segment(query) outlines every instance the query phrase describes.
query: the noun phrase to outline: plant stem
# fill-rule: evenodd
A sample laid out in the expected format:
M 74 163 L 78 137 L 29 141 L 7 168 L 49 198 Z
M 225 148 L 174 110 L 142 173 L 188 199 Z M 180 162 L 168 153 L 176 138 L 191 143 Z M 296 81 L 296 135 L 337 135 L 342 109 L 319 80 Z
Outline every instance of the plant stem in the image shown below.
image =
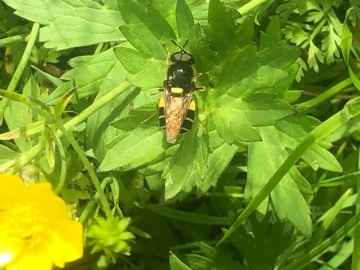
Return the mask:
M 15 91 L 15 90 L 23 72 L 26 66 L 32 50 L 37 39 L 40 25 L 38 23 L 34 23 L 33 27 L 32 28 L 28 42 L 24 52 L 18 66 L 8 86 L 7 91 L 11 92 Z M 4 113 L 8 103 L 9 99 L 5 98 L 4 99 L 0 101 L 0 117 L 1 121 L 2 121 Z
M 65 131 L 66 130 L 67 130 L 71 127 L 75 126 L 81 123 L 87 119 L 87 118 L 98 110 L 105 105 L 111 101 L 117 96 L 124 91 L 130 87 L 131 85 L 129 82 L 125 81 L 123 83 L 99 99 L 87 108 L 81 112 L 76 116 L 64 124 Z
M 91 180 L 96 189 L 97 193 L 103 209 L 107 218 L 109 219 L 113 216 L 111 210 L 109 203 L 105 194 L 101 186 L 101 184 L 97 176 L 93 167 L 90 163 L 85 154 L 83 150 L 78 143 L 71 132 L 67 132 L 64 130 L 64 126 L 62 127 L 63 131 L 63 134 L 68 142 L 69 142 L 74 149 L 77 154 L 79 159 L 81 160 L 89 174 Z M 59 127 L 62 124 L 59 122 L 57 126 Z
M 353 235 L 354 241 L 353 247 L 352 262 L 352 270 L 356 270 L 360 269 L 360 226 L 356 226 L 354 232 L 354 237 Z M 356 213 L 358 215 L 360 215 L 360 205 L 359 201 L 360 195 L 360 176 L 357 176 L 357 196 Z M 360 170 L 360 152 L 358 149 L 358 163 L 357 168 L 358 166 L 358 173 Z
M 329 89 L 323 93 L 316 97 L 312 99 L 305 102 L 300 103 L 294 106 L 298 109 L 303 109 L 307 108 L 314 107 L 340 92 L 346 87 L 352 84 L 352 80 L 349 78 L 340 82 Z
M 242 15 L 244 15 L 248 13 L 252 10 L 264 3 L 268 1 L 266 0 L 253 0 L 248 3 L 244 5 L 240 8 L 237 11 Z
M 90 200 L 87 204 L 85 208 L 81 214 L 79 218 L 79 222 L 82 223 L 85 221 L 91 211 L 93 211 L 93 208 L 96 204 L 99 198 L 99 192 L 96 192 L 95 194 Z M 110 178 L 105 178 L 101 184 L 101 189 L 103 190 L 108 184 L 112 182 L 112 179 Z

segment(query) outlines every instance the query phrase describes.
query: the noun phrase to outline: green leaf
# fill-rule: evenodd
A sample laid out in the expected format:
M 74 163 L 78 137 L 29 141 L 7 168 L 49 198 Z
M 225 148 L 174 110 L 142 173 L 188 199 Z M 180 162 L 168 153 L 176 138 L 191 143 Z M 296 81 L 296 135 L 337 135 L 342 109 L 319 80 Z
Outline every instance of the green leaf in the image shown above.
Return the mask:
M 191 37 L 195 35 L 194 20 L 193 16 L 190 9 L 185 0 L 179 0 L 177 1 L 176 10 L 176 18 L 178 33 L 179 38 L 187 38 Z
M 173 157 L 163 174 L 163 178 L 166 179 L 165 186 L 165 200 L 170 200 L 180 193 L 183 195 L 190 192 L 199 181 L 203 181 L 205 175 L 208 168 L 206 163 L 208 154 L 208 150 L 203 137 L 197 137 L 195 124 L 191 131 L 185 134 L 184 138 L 178 150 Z
M 99 161 L 102 161 L 108 150 L 108 144 L 121 134 L 124 134 L 124 132 L 112 126 L 111 123 L 124 117 L 128 116 L 131 111 L 141 106 L 146 102 L 147 102 L 145 93 L 141 92 L 140 89 L 128 89 L 105 106 L 98 110 L 88 118 L 86 129 L 86 137 L 85 144 L 87 148 L 92 148 Z M 97 98 L 100 98 L 112 89 L 106 89 L 107 92 L 100 93 Z M 143 120 L 149 116 L 149 114 L 143 116 Z M 137 125 L 141 125 L 140 120 L 138 120 Z M 156 111 L 154 107 L 154 112 Z
M 209 262 L 207 262 L 207 267 L 204 269 L 231 269 L 246 270 L 247 268 L 242 265 L 239 261 L 234 258 L 231 258 L 231 253 L 227 252 L 228 251 L 216 249 L 204 243 L 200 243 L 200 250 L 209 258 Z M 204 261 L 203 259 L 204 263 L 206 263 L 205 259 Z
M 167 217 L 178 220 L 193 223 L 203 224 L 222 225 L 228 224 L 229 219 L 222 217 L 218 217 L 206 215 L 204 215 L 197 213 L 182 211 L 176 210 L 169 207 L 156 205 L 150 205 L 148 208 L 152 211 L 156 213 L 165 217 Z
M 66 197 L 67 202 L 78 203 L 79 200 L 83 200 L 90 199 L 92 195 L 92 192 L 94 192 L 92 183 L 90 181 L 83 173 L 78 172 L 74 175 L 68 176 L 66 180 L 66 182 L 63 189 L 62 188 L 61 194 L 65 199 Z
M 299 143 L 318 122 L 313 119 L 299 115 L 294 116 L 290 116 L 280 121 L 274 127 L 264 127 L 256 128 L 262 138 L 262 142 L 254 142 L 249 144 L 248 179 L 245 194 L 247 198 L 253 197 L 264 187 L 268 180 L 280 166 L 288 156 L 288 149 L 295 149 Z M 294 166 L 272 191 L 270 197 L 275 210 L 280 220 L 287 219 L 304 234 L 309 235 L 312 229 L 308 206 L 299 189 L 306 193 L 311 193 L 311 187 Z M 319 167 L 329 170 L 341 171 L 341 167 L 333 155 L 318 144 L 309 149 L 301 158 L 316 170 Z M 267 213 L 269 197 L 261 203 L 257 209 L 264 215 Z
M 10 131 L 15 129 L 24 127 L 33 122 L 33 115 L 31 109 L 26 105 L 18 101 L 10 100 L 4 114 L 4 119 Z M 31 76 L 25 85 L 23 90 L 23 94 L 27 96 L 32 96 L 33 94 L 37 95 L 40 91 L 40 90 L 33 76 Z M 33 145 L 33 140 L 29 139 L 25 137 L 14 138 L 15 143 L 21 152 L 25 152 L 25 151 L 30 149 Z
M 218 269 L 213 267 L 214 264 L 212 260 L 204 256 L 203 256 L 196 254 L 190 253 L 192 254 L 186 254 L 186 256 L 184 259 L 186 258 L 186 262 L 191 268 L 192 269 Z M 225 267 L 223 264 L 222 267 Z M 240 270 L 242 268 L 238 269 Z
M 350 17 L 349 15 L 349 19 L 351 19 L 352 24 L 354 27 L 360 18 L 360 3 L 356 0 L 349 0 L 349 2 L 352 7 L 352 13 Z
M 211 0 L 209 6 L 208 21 L 209 25 L 205 30 L 207 34 L 207 38 L 211 43 L 210 47 L 215 48 L 220 48 L 224 46 L 225 41 L 232 43 L 235 32 L 237 28 L 232 17 L 232 14 L 230 10 L 227 10 L 223 3 L 218 0 Z
M 75 95 L 80 99 L 99 92 L 108 91 L 123 82 L 127 76 L 127 72 L 118 60 L 112 50 L 107 50 L 105 52 L 90 56 L 81 56 L 73 58 L 69 61 L 69 65 L 73 68 L 62 76 L 62 79 L 67 80 L 74 80 L 76 89 Z M 61 97 L 74 86 L 72 82 L 70 81 L 62 84 L 50 94 L 46 101 L 47 104 L 55 104 L 56 100 Z
M 324 53 L 325 59 L 325 63 L 328 65 L 334 62 L 334 57 L 335 57 L 339 58 L 340 56 L 339 50 L 341 43 L 341 37 L 336 34 L 333 27 L 329 25 L 329 26 L 324 27 L 327 31 L 328 29 L 328 34 L 323 40 L 321 48 Z
M 308 61 L 309 67 L 314 69 L 315 72 L 319 72 L 318 60 L 320 63 L 324 63 L 324 60 L 322 52 L 311 40 L 309 44 L 310 45 L 309 50 L 308 57 Z
M 0 145 L 0 160 L 1 164 L 11 160 L 17 157 L 18 155 L 18 153 L 5 146 L 1 144 Z
M 357 76 L 353 70 L 350 63 L 350 53 L 352 46 L 353 37 L 352 33 L 349 28 L 347 21 L 347 19 L 351 11 L 351 9 L 349 9 L 346 14 L 346 18 L 343 24 L 343 30 L 341 38 L 341 48 L 345 63 L 347 64 L 349 73 L 352 81 L 359 91 L 360 89 L 360 81 L 357 77 Z
M 178 150 L 173 157 L 171 161 L 165 169 L 163 175 L 166 180 L 165 187 L 165 199 L 169 200 L 179 196 L 183 196 L 190 192 L 195 188 L 199 197 L 207 192 L 211 187 L 215 187 L 219 178 L 226 168 L 238 149 L 237 146 L 227 144 L 217 133 L 213 123 L 210 118 L 207 127 L 208 134 L 202 134 L 201 126 L 196 123 L 191 131 L 186 134 Z
M 299 56 L 299 50 L 294 47 L 283 46 L 281 47 L 277 47 L 271 50 L 264 50 L 257 53 L 254 52 L 255 47 L 250 47 L 238 53 L 225 64 L 216 91 L 214 91 L 214 95 L 216 98 L 226 93 L 226 94 L 237 98 L 247 96 L 258 91 L 272 93 L 280 93 L 288 89 L 274 89 L 274 86 L 277 86 L 278 82 L 282 80 L 286 80 L 289 75 L 286 69 L 288 69 L 296 60 Z
M 264 141 L 257 143 L 250 143 L 249 148 L 248 173 L 248 180 L 245 192 L 246 198 L 254 197 L 263 187 L 266 183 L 268 179 L 276 170 L 286 157 L 287 153 L 285 149 L 279 149 L 279 147 L 268 142 L 264 138 Z M 276 212 L 280 220 L 282 221 L 287 218 L 291 222 L 303 233 L 309 235 L 311 231 L 311 220 L 309 215 L 310 213 L 306 202 L 293 180 L 288 173 L 273 190 L 270 195 Z M 257 207 L 258 211 L 264 215 L 266 214 L 268 207 L 268 199 L 266 199 Z M 259 164 L 260 164 L 261 169 L 259 171 Z
M 260 50 L 262 50 L 266 48 L 270 49 L 274 47 L 274 45 L 279 44 L 281 40 L 280 21 L 279 17 L 277 16 L 272 16 L 270 22 L 265 33 L 261 35 L 260 46 Z
M 55 164 L 55 153 L 56 147 L 55 140 L 53 136 L 54 135 L 52 131 L 48 129 L 45 129 L 44 133 L 45 149 L 45 155 L 48 162 L 50 168 L 53 169 Z
M 290 40 L 298 46 L 299 46 L 302 48 L 306 48 L 309 44 L 310 35 L 302 29 L 300 25 L 297 23 L 291 23 L 293 24 L 287 25 L 282 29 L 283 34 L 284 33 L 286 38 Z
M 4 2 L 16 10 L 15 14 L 31 21 L 47 25 L 40 30 L 40 41 L 45 42 L 45 46 L 49 48 L 56 48 L 60 50 L 75 47 L 90 45 L 102 42 L 117 41 L 123 38 L 119 30 L 119 26 L 123 24 L 120 11 L 107 9 L 107 7 L 90 0 L 54 0 L 50 1 L 36 0 L 29 1 L 23 0 L 5 0 Z
M 163 83 L 164 74 L 166 74 L 166 68 L 167 68 L 165 60 L 157 60 L 152 57 L 147 56 L 135 50 L 123 47 L 119 47 L 115 49 L 115 53 L 118 58 L 124 66 L 132 75 L 127 77 L 128 81 L 135 85 L 146 89 L 155 88 L 161 88 Z M 161 51 L 164 51 L 162 48 Z
M 216 126 L 218 133 L 226 142 L 231 143 L 242 141 L 259 141 L 261 138 L 258 133 L 253 127 L 267 125 L 271 125 L 275 124 L 277 120 L 288 115 L 295 113 L 295 110 L 290 106 L 276 99 L 275 95 L 263 94 L 254 94 L 244 100 L 238 99 L 225 95 L 218 99 L 211 110 L 211 116 Z M 226 103 L 226 107 L 222 105 Z
M 116 169 L 124 171 L 131 170 L 147 164 L 151 162 L 164 152 L 161 142 L 164 134 L 159 130 L 159 126 L 154 128 L 145 130 L 138 128 L 115 139 L 116 140 L 109 145 L 105 156 L 99 167 L 99 171 L 108 171 Z
M 153 117 L 144 123 L 141 122 L 153 115 L 156 110 L 154 104 L 149 104 L 132 110 L 131 114 L 113 123 L 112 127 L 108 128 L 109 135 L 118 134 L 108 145 L 107 144 L 105 149 L 98 149 L 105 154 L 99 169 L 103 171 L 107 171 L 115 169 L 125 171 L 131 170 L 135 168 L 143 166 L 152 162 L 165 153 L 165 147 L 162 143 L 164 139 L 163 132 L 159 127 L 157 123 L 157 117 Z
M 204 194 L 209 191 L 210 187 L 216 187 L 218 180 L 231 161 L 238 150 L 238 147 L 235 145 L 230 145 L 223 140 L 218 134 L 215 128 L 214 123 L 209 119 L 207 127 L 207 131 L 209 134 L 209 144 L 210 150 L 208 155 L 206 175 L 202 181 L 195 183 L 198 190 L 198 194 L 200 195 Z
M 299 142 L 311 131 L 321 123 L 313 117 L 307 116 L 305 117 L 301 115 L 294 115 L 286 118 L 280 121 L 275 127 L 280 132 L 284 135 L 283 142 L 286 146 L 285 147 L 290 149 L 294 149 Z M 323 142 L 320 142 L 314 146 L 307 151 L 301 158 L 314 170 L 318 170 L 320 168 L 331 171 L 336 172 L 342 172 L 342 167 L 332 153 L 326 150 L 331 147 L 331 144 Z
M 246 259 L 248 264 L 246 269 L 273 269 L 277 258 L 282 254 L 285 249 L 289 248 L 291 241 L 292 231 L 287 224 L 281 223 L 278 221 L 272 221 L 270 215 L 266 216 L 263 220 L 259 221 L 254 214 L 252 215 L 247 222 L 249 229 L 247 230 L 241 227 L 239 230 L 240 235 L 234 238 L 233 242 L 235 247 Z M 263 254 L 260 261 L 257 254 Z M 271 248 L 269 248 L 270 242 L 271 244 Z M 227 268 L 230 269 L 237 269 L 235 268 Z
M 132 0 L 123 1 L 120 1 L 121 5 L 119 8 L 121 10 L 125 23 L 127 24 L 120 27 L 121 31 L 127 39 L 136 49 L 149 57 L 153 57 L 156 59 L 165 59 L 166 55 L 161 47 L 161 41 L 167 41 L 165 40 L 175 39 L 175 33 L 169 24 L 161 14 L 152 5 L 142 4 Z
M 169 258 L 170 268 L 173 270 L 191 270 L 191 268 L 189 267 L 178 258 L 174 253 L 170 252 Z

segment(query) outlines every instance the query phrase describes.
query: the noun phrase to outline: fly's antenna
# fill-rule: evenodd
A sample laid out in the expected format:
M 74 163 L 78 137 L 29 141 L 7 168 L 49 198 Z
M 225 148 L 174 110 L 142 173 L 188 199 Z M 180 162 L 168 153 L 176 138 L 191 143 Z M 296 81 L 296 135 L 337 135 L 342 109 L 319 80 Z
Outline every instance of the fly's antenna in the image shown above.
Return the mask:
M 171 40 L 173 44 L 179 48 L 180 48 L 181 52 L 182 50 L 183 52 L 185 47 L 189 41 L 189 39 L 187 39 L 187 40 L 183 46 L 178 45 L 176 42 L 177 41 Z

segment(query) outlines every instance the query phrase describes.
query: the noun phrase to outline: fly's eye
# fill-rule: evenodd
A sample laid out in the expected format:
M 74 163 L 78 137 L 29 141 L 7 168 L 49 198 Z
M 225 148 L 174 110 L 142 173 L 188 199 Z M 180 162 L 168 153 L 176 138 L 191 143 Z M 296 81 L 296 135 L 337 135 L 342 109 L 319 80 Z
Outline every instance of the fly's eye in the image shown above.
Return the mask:
M 192 55 L 184 51 L 179 51 L 181 52 L 177 52 L 171 55 L 170 60 L 172 62 L 182 62 L 186 63 L 190 65 L 193 65 L 195 63 L 194 59 Z

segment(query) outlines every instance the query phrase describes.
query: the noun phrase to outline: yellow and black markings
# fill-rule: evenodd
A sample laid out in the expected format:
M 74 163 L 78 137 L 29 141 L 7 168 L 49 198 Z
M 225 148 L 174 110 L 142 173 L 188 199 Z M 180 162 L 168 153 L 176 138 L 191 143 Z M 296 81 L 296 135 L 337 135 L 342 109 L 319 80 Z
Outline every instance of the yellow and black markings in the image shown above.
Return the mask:
M 158 100 L 158 105 L 159 123 L 161 127 L 165 129 L 167 142 L 171 143 L 175 143 L 179 134 L 190 130 L 192 126 L 195 117 L 196 105 L 193 99 L 193 91 L 204 88 L 195 86 L 194 78 L 197 76 L 193 67 L 195 61 L 192 55 L 185 51 L 184 47 L 185 47 L 188 41 L 187 40 L 183 47 L 180 46 L 172 40 L 172 41 L 181 50 L 170 55 L 170 54 L 165 46 L 169 56 L 167 61 L 170 62 L 163 85 L 164 96 Z

